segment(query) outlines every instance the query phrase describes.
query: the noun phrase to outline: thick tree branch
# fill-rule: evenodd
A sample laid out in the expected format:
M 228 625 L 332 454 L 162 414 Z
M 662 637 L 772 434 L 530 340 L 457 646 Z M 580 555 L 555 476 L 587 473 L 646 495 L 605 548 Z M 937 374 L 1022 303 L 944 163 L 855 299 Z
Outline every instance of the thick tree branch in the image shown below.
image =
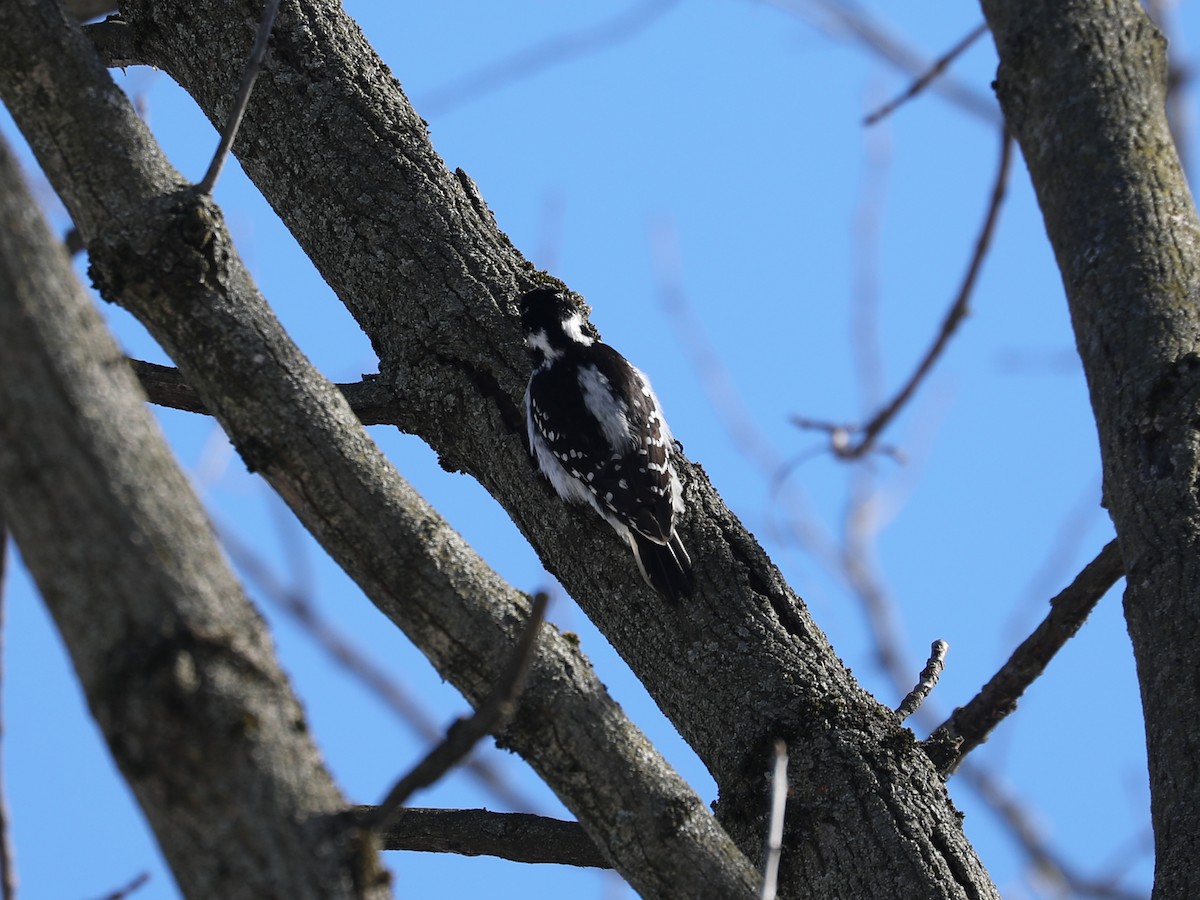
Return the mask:
M 129 361 L 150 402 L 161 406 L 195 413 L 210 414 L 198 392 L 188 384 L 178 369 L 139 360 Z M 342 393 L 355 415 L 363 425 L 396 424 L 400 421 L 400 403 L 394 390 L 373 375 L 368 375 L 358 382 L 335 384 L 336 388 Z
M 528 599 L 501 581 L 395 471 L 360 427 L 341 395 L 304 359 L 253 286 L 212 203 L 187 189 L 81 35 L 46 5 L 0 5 L 0 53 L 19 64 L 0 70 L 0 92 L 88 243 L 93 275 L 107 297 L 126 305 L 164 346 L 229 435 L 250 468 L 261 473 L 366 594 L 421 647 L 442 674 L 476 704 L 490 692 L 528 614 Z M 544 629 L 523 702 L 501 738 L 531 762 L 633 885 L 646 896 L 749 896 L 755 873 L 702 803 L 622 715 L 575 646 L 553 629 Z M 255 109 L 272 106 L 270 69 L 293 52 L 285 13 L 243 127 L 247 145 L 255 143 Z M 232 15 L 229 47 L 243 40 L 240 11 L 188 8 L 175 25 L 191 16 Z
M 150 418 L 139 390 L 57 241 L 51 237 L 6 148 L 0 147 L 0 456 L 0 506 L 72 656 L 91 708 L 118 763 L 138 798 L 176 875 L 195 895 L 249 898 L 282 894 L 299 898 L 386 896 L 387 876 L 338 823 L 344 802 L 323 767 L 261 622 L 222 559 L 202 509 Z
M 1103 464 L 1105 501 L 1114 521 L 1127 576 L 1124 608 L 1137 663 L 1145 719 L 1156 852 L 1155 897 L 1189 897 L 1200 882 L 1200 822 L 1195 814 L 1200 797 L 1200 645 L 1200 494 L 1200 438 L 1200 223 L 1163 109 L 1169 83 L 1164 40 L 1136 0 L 1083 0 L 1079 2 L 983 0 L 1000 59 L 996 88 L 1010 128 L 1022 148 L 1063 280 L 1096 421 Z
M 796 768 L 817 764 L 822 771 L 791 779 L 797 795 L 788 812 L 798 841 L 782 859 L 783 892 L 828 894 L 840 878 L 860 896 L 863 867 L 889 872 L 879 896 L 894 896 L 899 883 L 913 896 L 992 896 L 995 892 L 964 837 L 935 770 L 917 748 L 897 744 L 895 716 L 859 689 L 774 567 L 712 489 L 698 467 L 683 463 L 688 507 L 682 538 L 692 548 L 702 586 L 695 603 L 671 612 L 649 594 L 611 531 L 561 504 L 530 474 L 519 404 L 529 369 L 510 304 L 517 291 L 536 276 L 496 226 L 477 191 L 461 172 L 448 172 L 429 143 L 427 129 L 361 35 L 333 0 L 284 6 L 236 148 L 240 161 L 363 328 L 381 356 L 381 372 L 405 403 L 403 428 L 428 440 L 448 468 L 470 472 L 495 496 L 634 670 L 713 773 L 721 788 L 720 815 L 746 854 L 761 853 L 761 818 L 767 779 L 763 750 L 776 737 L 787 739 Z M 221 121 L 237 74 L 197 60 L 245 38 L 246 8 L 229 0 L 131 2 L 123 6 L 144 58 L 157 60 L 188 90 L 211 118 Z M 883 780 L 891 786 L 886 812 L 864 816 L 862 801 Z M 338 135 L 339 166 L 322 165 L 331 133 Z M 807 809 L 822 808 L 822 829 L 803 827 Z M 199 377 L 171 348 L 181 369 L 209 401 Z M 593 827 L 585 811 L 571 807 L 585 826 Z M 730 678 L 729 660 L 738 659 L 738 678 Z
M 523 863 L 545 863 L 585 867 L 612 868 L 610 864 L 578 823 L 522 813 L 501 813 L 484 810 L 466 810 L 406 808 L 397 811 L 380 835 L 383 849 L 452 853 L 470 856 L 493 856 Z M 361 824 L 376 819 L 376 807 L 360 807 L 358 814 Z

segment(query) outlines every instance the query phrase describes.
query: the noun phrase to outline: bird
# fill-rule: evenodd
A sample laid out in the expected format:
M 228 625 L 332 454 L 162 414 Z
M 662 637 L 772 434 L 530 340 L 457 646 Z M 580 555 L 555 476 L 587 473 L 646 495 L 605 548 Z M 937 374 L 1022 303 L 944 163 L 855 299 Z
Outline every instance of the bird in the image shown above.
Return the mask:
M 588 505 L 600 515 L 629 547 L 643 580 L 673 603 L 691 595 L 695 586 L 691 560 L 676 530 L 684 508 L 682 486 L 673 459 L 676 444 L 648 377 L 611 347 L 600 341 L 566 292 L 552 287 L 537 287 L 518 298 L 522 327 L 533 365 L 524 399 L 530 453 L 541 473 L 564 502 Z

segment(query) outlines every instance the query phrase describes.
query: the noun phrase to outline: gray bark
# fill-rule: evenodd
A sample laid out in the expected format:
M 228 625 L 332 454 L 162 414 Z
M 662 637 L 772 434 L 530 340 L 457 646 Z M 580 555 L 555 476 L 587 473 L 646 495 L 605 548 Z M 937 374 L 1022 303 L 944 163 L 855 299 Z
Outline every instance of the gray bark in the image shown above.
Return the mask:
M 500 581 L 398 475 L 362 430 L 342 395 L 313 369 L 279 326 L 237 257 L 216 208 L 184 187 L 80 33 L 44 2 L 0 6 L 0 53 L 13 64 L 0 72 L 0 91 L 90 245 L 93 275 L 111 296 L 131 309 L 171 353 L 253 470 L 263 475 L 380 608 L 409 633 L 436 666 L 475 703 L 488 694 L 528 613 L 528 599 Z M 704 806 L 621 713 L 571 642 L 548 628 L 543 635 L 518 715 L 502 737 L 532 763 L 634 885 L 648 896 L 742 896 L 750 893 L 754 874 Z
M 144 395 L 40 215 L 6 146 L 0 148 L 0 507 L 67 645 L 94 714 L 151 824 L 187 897 L 380 897 L 388 894 L 386 873 L 341 819 L 346 807 L 307 732 L 303 714 L 275 660 L 268 634 L 223 560 L 205 515 L 145 407 Z
M 248 172 L 373 341 L 385 377 L 401 397 L 405 429 L 421 435 L 438 451 L 446 468 L 472 473 L 508 511 L 592 619 L 596 621 L 710 769 L 721 790 L 719 815 L 743 851 L 757 858 L 766 806 L 765 775 L 772 739 L 783 736 L 792 748 L 792 798 L 782 884 L 789 896 L 920 897 L 994 896 L 994 890 L 966 840 L 936 772 L 892 714 L 862 692 L 756 543 L 724 506 L 698 466 L 684 464 L 688 507 L 682 535 L 697 562 L 702 589 L 693 604 L 669 608 L 644 588 L 622 548 L 600 523 L 562 506 L 531 474 L 523 443 L 519 399 L 528 370 L 511 306 L 514 293 L 537 277 L 496 226 L 469 178 L 446 170 L 395 81 L 336 3 L 314 2 L 285 6 L 236 151 Z M 232 98 L 257 9 L 234 2 L 179 2 L 128 3 L 125 9 L 138 55 L 173 75 L 217 122 Z M 617 865 L 628 877 L 640 864 L 624 859 Z
M 997 89 L 1007 120 L 1025 155 L 1062 276 L 1099 432 L 1106 504 L 1114 521 L 1127 574 L 1125 613 L 1136 656 L 1145 719 L 1156 852 L 1155 898 L 1195 897 L 1200 878 L 1200 650 L 1200 495 L 1200 222 L 1163 111 L 1167 84 L 1165 41 L 1136 2 L 985 2 L 984 6 L 1001 59 Z

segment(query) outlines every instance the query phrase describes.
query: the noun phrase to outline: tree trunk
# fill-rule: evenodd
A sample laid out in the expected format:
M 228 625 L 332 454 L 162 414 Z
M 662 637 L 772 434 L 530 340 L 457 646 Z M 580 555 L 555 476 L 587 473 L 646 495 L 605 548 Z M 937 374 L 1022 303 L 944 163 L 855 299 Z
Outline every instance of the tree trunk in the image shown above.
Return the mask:
M 1193 201 L 1169 131 L 1164 108 L 1167 84 L 1165 41 L 1137 2 L 1006 2 L 986 0 L 983 4 L 1001 58 L 997 89 L 1009 126 L 1022 147 L 1061 272 L 1098 427 L 1103 464 L 1105 501 L 1115 525 L 1127 573 L 1125 612 L 1136 658 L 1145 718 L 1156 851 L 1155 898 L 1191 898 L 1200 882 L 1200 651 L 1200 398 L 1200 231 Z

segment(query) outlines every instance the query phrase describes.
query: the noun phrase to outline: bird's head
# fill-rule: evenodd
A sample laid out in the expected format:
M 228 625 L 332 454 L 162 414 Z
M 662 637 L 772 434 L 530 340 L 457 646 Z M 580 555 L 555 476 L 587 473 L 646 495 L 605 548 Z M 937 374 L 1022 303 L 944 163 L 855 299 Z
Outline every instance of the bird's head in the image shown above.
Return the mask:
M 584 321 L 582 310 L 563 290 L 547 287 L 538 287 L 522 295 L 518 301 L 526 345 L 530 348 L 536 363 L 559 358 L 572 346 L 589 346 L 595 341 L 594 328 Z

